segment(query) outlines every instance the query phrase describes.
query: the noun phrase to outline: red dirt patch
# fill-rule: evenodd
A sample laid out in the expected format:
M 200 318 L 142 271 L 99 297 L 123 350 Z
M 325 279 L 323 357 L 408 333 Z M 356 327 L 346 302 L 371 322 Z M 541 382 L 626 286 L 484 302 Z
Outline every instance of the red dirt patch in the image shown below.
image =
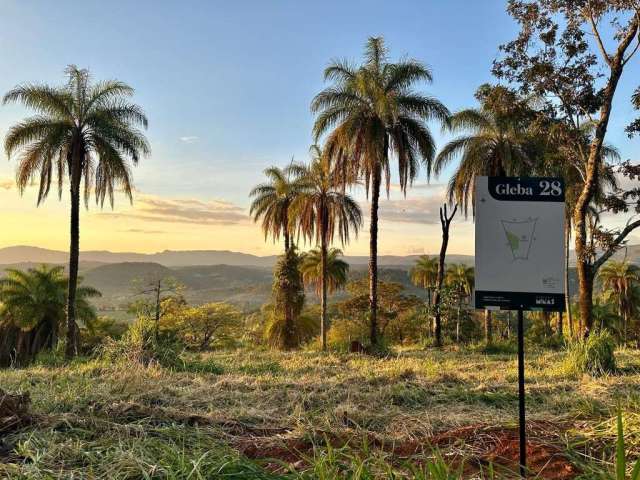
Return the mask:
M 511 471 L 516 472 L 519 467 L 519 438 L 517 429 L 482 425 L 471 425 L 439 433 L 431 439 L 431 444 L 440 448 L 457 444 L 463 445 L 480 464 L 492 464 L 496 466 L 502 466 Z M 530 422 L 527 427 L 527 466 L 532 475 L 536 478 L 551 480 L 569 480 L 574 478 L 579 474 L 579 470 L 575 467 L 554 443 L 558 432 L 564 430 L 566 426 L 545 422 Z
M 429 456 L 432 448 L 439 448 L 453 463 L 465 461 L 465 472 L 470 476 L 478 472 L 481 466 L 491 464 L 505 476 L 512 472 L 518 472 L 519 452 L 518 429 L 483 425 L 471 425 L 441 432 L 429 438 L 404 440 L 391 442 L 381 440 L 373 434 L 366 435 L 366 443 L 373 448 L 383 450 L 392 455 L 391 462 L 400 464 L 407 459 L 420 465 L 425 461 L 424 452 Z M 528 440 L 527 449 L 528 467 L 532 477 L 548 480 L 571 480 L 579 474 L 579 470 L 575 467 L 554 443 L 558 433 L 567 427 L 547 422 L 531 422 L 528 427 Z M 287 465 L 297 469 L 307 466 L 305 458 L 313 456 L 314 443 L 307 439 L 281 435 L 267 436 L 252 436 L 238 436 L 232 443 L 241 453 L 252 459 L 267 460 L 265 467 L 272 471 L 283 471 Z M 345 432 L 341 434 L 324 432 L 316 444 L 330 443 L 333 447 L 338 448 L 348 445 L 356 450 L 365 443 L 365 438 L 360 435 Z

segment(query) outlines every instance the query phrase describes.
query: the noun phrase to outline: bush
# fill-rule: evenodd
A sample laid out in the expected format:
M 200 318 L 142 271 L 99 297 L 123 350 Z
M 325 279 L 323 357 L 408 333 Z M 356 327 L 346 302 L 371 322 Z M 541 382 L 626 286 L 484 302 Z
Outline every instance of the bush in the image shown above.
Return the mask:
M 348 352 L 352 341 L 358 341 L 365 344 L 369 336 L 369 326 L 363 323 L 346 318 L 342 318 L 333 320 L 327 333 L 327 337 L 328 343 L 331 348 L 336 350 Z
M 156 333 L 154 321 L 145 317 L 137 319 L 119 340 L 107 338 L 101 348 L 100 355 L 107 360 L 113 362 L 137 363 L 147 367 L 153 363 L 170 368 L 182 367 L 182 361 L 179 356 L 184 350 L 184 346 L 178 339 L 174 331 L 166 330 Z
M 616 371 L 615 355 L 614 356 L 615 344 L 614 339 L 607 330 L 592 332 L 586 340 L 580 340 L 569 344 L 567 355 L 565 362 L 565 368 L 570 372 L 578 375 L 585 374 L 596 376 L 612 373 Z

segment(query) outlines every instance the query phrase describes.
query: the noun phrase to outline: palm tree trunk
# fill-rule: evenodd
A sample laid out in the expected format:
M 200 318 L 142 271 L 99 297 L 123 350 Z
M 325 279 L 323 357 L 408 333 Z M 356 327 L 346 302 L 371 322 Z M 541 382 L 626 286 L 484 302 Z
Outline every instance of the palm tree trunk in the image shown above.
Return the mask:
M 323 231 L 321 235 L 321 312 L 321 333 L 322 351 L 326 351 L 327 345 L 327 287 L 327 234 L 326 215 L 322 223 Z
M 565 285 L 565 307 L 567 314 L 567 319 L 569 330 L 569 336 L 573 337 L 571 302 L 570 284 L 569 265 L 570 241 L 571 228 L 569 220 L 565 220 L 565 233 L 564 231 L 565 239 L 565 279 L 564 277 Z
M 289 252 L 291 244 L 288 226 L 288 216 L 286 213 L 285 216 L 283 231 L 284 243 L 285 254 Z
M 162 280 L 158 280 L 156 293 L 155 312 L 155 336 L 157 340 L 159 332 L 160 311 L 161 303 L 160 299 L 162 283 Z
M 376 164 L 372 176 L 372 183 L 370 221 L 370 246 L 369 269 L 369 296 L 370 318 L 370 341 L 373 346 L 378 345 L 377 318 L 377 290 L 378 274 L 377 267 L 378 221 L 378 211 L 381 182 L 381 175 L 380 166 Z
M 461 307 L 462 301 L 461 297 L 459 297 L 458 302 L 457 314 L 456 321 L 456 343 L 459 344 L 460 342 L 460 327 Z
M 485 323 L 484 327 L 485 331 L 485 340 L 487 345 L 492 343 L 493 334 L 492 321 L 492 314 L 491 310 L 485 309 Z
M 76 320 L 76 294 L 78 277 L 79 257 L 79 225 L 80 203 L 81 171 L 81 162 L 82 154 L 79 147 L 75 146 L 72 159 L 70 188 L 71 198 L 70 251 L 67 308 L 67 339 L 65 351 L 66 358 L 73 358 L 78 353 L 78 330 Z

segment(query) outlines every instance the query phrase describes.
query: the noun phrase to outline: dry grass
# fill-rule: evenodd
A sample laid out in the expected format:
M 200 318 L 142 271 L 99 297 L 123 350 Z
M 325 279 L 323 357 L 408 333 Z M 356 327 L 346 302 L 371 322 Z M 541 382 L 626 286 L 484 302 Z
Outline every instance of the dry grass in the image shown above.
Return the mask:
M 500 464 L 497 449 L 508 450 L 501 438 L 509 439 L 517 420 L 516 362 L 513 355 L 484 355 L 467 351 L 423 351 L 415 349 L 382 359 L 358 355 L 299 352 L 290 353 L 241 351 L 206 354 L 189 359 L 184 371 L 171 371 L 158 367 L 143 368 L 130 365 L 109 365 L 97 360 L 79 361 L 69 366 L 41 366 L 0 372 L 0 386 L 9 392 L 29 392 L 38 422 L 6 437 L 0 447 L 0 471 L 13 478 L 206 478 L 223 473 L 230 478 L 269 478 L 286 473 L 287 477 L 334 478 L 326 473 L 339 470 L 344 478 L 388 478 L 392 472 L 408 477 L 439 478 L 410 470 L 422 467 L 437 446 L 448 464 L 466 463 L 465 472 L 470 478 L 488 470 L 488 462 Z M 576 466 L 574 475 L 541 478 L 574 478 L 581 471 L 584 478 L 593 478 L 612 456 L 615 443 L 615 414 L 618 403 L 626 413 L 632 458 L 640 455 L 640 353 L 634 350 L 617 353 L 622 373 L 597 379 L 567 375 L 562 366 L 563 352 L 527 352 L 528 410 L 533 441 Z M 357 476 L 354 466 L 360 462 L 372 476 Z M 447 436 L 447 432 L 471 431 L 476 434 Z M 256 466 L 238 451 L 259 462 L 265 469 Z

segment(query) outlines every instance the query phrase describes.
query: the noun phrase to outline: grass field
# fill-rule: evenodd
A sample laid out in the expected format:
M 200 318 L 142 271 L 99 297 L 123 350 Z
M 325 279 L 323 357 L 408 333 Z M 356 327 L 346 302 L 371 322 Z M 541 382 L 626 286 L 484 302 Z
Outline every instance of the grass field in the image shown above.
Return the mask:
M 0 445 L 0 471 L 4 478 L 28 479 L 265 478 L 461 478 L 509 478 L 516 467 L 517 381 L 515 354 L 486 355 L 475 350 L 445 351 L 406 349 L 386 358 L 341 354 L 255 352 L 241 351 L 190 356 L 181 371 L 171 371 L 157 366 L 109 365 L 99 360 L 79 360 L 69 366 L 43 365 L 0 371 L 0 387 L 9 392 L 29 392 L 32 400 L 30 424 L 13 426 Z M 597 379 L 566 375 L 562 352 L 528 351 L 527 358 L 529 436 L 533 478 L 599 478 L 603 471 L 611 471 L 616 439 L 615 418 L 618 404 L 625 414 L 626 441 L 631 459 L 640 455 L 640 352 L 623 350 L 617 354 L 620 373 Z

